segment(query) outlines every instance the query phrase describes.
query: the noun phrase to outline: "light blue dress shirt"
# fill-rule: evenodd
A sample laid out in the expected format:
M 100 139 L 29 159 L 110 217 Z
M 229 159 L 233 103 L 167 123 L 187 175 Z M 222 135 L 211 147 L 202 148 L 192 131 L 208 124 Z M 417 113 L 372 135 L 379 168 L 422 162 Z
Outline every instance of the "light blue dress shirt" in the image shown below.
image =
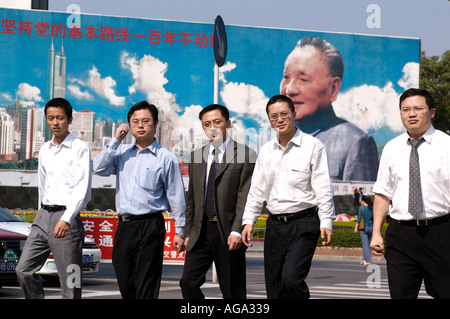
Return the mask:
M 141 150 L 135 144 L 122 144 L 115 137 L 94 160 L 93 167 L 94 172 L 102 176 L 116 175 L 116 208 L 119 216 L 147 214 L 171 209 L 175 223 L 175 232 L 184 233 L 185 217 L 185 191 L 179 162 L 174 154 L 158 144 L 156 140 L 149 146 Z

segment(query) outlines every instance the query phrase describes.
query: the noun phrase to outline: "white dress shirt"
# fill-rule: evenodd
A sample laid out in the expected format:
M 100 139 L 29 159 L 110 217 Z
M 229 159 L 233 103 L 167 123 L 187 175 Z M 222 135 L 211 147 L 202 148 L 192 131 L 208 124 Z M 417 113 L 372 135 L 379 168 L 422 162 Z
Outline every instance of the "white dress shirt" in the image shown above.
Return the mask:
M 425 140 L 418 148 L 423 205 L 422 212 L 418 219 L 430 219 L 448 214 L 450 207 L 450 186 L 449 182 L 450 164 L 450 136 L 438 130 L 431 126 L 423 136 Z M 412 216 L 408 211 L 409 177 L 409 160 L 411 148 L 409 141 L 409 136 L 406 132 L 392 140 L 386 144 L 381 157 L 377 180 L 372 191 L 377 194 L 382 194 L 392 201 L 392 207 L 390 211 L 390 216 L 395 219 L 400 220 L 413 220 Z
M 334 208 L 332 184 L 329 176 L 326 152 L 324 145 L 316 138 L 302 132 L 297 128 L 296 132 L 284 150 L 275 138 L 263 145 L 259 153 L 253 174 L 251 186 L 248 196 L 243 218 L 243 224 L 249 224 L 253 226 L 262 210 L 264 201 L 267 201 L 267 209 L 273 214 L 286 214 L 295 213 L 318 205 L 320 227 L 332 228 L 332 221 L 334 217 Z
M 91 199 L 91 160 L 90 151 L 86 143 L 76 138 L 70 132 L 63 142 L 58 147 L 52 140 L 45 143 L 39 152 L 38 176 L 39 208 L 43 205 L 55 205 L 66 206 L 66 210 L 60 219 L 70 223 L 79 211 L 84 208 Z

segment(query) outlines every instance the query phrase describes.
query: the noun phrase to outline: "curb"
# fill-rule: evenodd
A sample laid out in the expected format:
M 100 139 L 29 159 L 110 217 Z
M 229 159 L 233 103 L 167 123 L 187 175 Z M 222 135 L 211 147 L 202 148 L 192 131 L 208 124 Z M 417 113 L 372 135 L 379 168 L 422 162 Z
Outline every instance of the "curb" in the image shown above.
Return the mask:
M 353 260 L 362 260 L 362 248 L 335 247 L 316 247 L 316 252 L 315 250 L 314 258 L 330 258 L 330 257 L 338 259 Z M 375 256 L 372 254 L 372 262 L 385 263 L 385 257 Z
M 325 246 L 316 247 L 315 253 L 313 259 L 326 259 L 349 260 L 362 260 L 362 248 L 336 247 Z M 254 246 L 248 249 L 246 253 L 264 253 L 264 246 L 263 248 L 264 240 L 260 240 L 254 243 L 253 241 Z M 385 258 L 382 256 L 376 256 L 372 255 L 372 262 L 381 263 L 385 263 Z

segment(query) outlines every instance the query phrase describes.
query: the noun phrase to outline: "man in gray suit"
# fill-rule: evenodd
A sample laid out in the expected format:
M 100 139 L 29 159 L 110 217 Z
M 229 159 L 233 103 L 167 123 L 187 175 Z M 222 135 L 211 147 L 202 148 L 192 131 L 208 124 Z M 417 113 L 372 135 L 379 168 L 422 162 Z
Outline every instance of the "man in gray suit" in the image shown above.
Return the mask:
M 203 109 L 199 115 L 205 134 L 210 138 L 210 143 L 192 153 L 189 168 L 189 187 L 187 196 L 185 233 L 186 257 L 183 274 L 180 281 L 183 297 L 187 299 L 204 299 L 200 287 L 205 281 L 206 273 L 214 261 L 216 266 L 219 283 L 222 294 L 225 299 L 241 299 L 246 298 L 246 280 L 245 247 L 242 243 L 241 233 L 242 227 L 242 217 L 256 159 L 256 153 L 247 147 L 238 143 L 227 136 L 227 129 L 230 128 L 229 113 L 226 107 L 216 104 L 212 104 Z

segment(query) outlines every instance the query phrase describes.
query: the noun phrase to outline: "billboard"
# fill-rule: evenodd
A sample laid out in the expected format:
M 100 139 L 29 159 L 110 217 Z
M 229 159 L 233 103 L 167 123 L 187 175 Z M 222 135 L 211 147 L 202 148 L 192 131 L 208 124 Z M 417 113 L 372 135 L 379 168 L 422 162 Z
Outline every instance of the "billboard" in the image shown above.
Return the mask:
M 206 142 L 198 116 L 202 108 L 214 102 L 214 61 L 213 42 L 214 24 L 146 19 L 28 10 L 0 9 L 0 111 L 6 116 L 2 121 L 2 127 L 8 123 L 15 131 L 7 137 L 14 142 L 5 152 L 11 152 L 11 148 L 22 158 L 35 156 L 43 142 L 49 139 L 41 109 L 51 97 L 64 97 L 71 102 L 75 111 L 72 131 L 90 145 L 94 157 L 100 151 L 113 135 L 116 126 L 125 121 L 128 110 L 135 103 L 146 100 L 156 105 L 160 111 L 158 130 L 159 143 L 177 155 L 184 171 L 189 161 L 189 153 Z M 289 91 L 283 81 L 286 77 L 287 59 L 301 38 L 309 37 L 320 38 L 335 47 L 342 57 L 344 69 L 337 98 L 326 111 L 297 119 L 300 129 L 321 139 L 327 148 L 331 176 L 333 180 L 373 181 L 382 147 L 392 138 L 403 131 L 398 110 L 398 97 L 406 88 L 419 86 L 420 39 L 406 38 L 226 25 L 228 50 L 226 63 L 220 68 L 219 87 L 219 102 L 229 109 L 232 123 L 231 136 L 257 150 L 270 131 L 265 106 L 271 96 Z M 27 120 L 28 125 L 19 126 Z

